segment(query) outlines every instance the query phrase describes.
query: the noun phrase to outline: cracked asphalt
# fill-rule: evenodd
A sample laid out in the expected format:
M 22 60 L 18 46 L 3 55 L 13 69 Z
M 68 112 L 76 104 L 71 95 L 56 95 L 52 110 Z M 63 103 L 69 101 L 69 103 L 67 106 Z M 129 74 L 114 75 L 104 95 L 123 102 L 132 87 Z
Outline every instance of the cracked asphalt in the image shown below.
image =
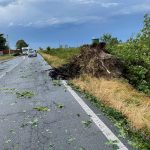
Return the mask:
M 37 58 L 30 58 L 26 57 L 23 61 L 22 57 L 6 62 L 0 63 L 0 76 L 7 70 L 5 66 L 13 65 L 20 62 L 18 66 L 17 66 L 0 79 L 0 150 L 114 150 L 114 145 L 107 144 L 108 140 L 107 139 L 94 123 L 90 122 L 90 118 L 80 106 L 74 99 L 73 97 L 66 89 L 63 85 L 60 85 L 59 81 L 53 81 L 48 75 L 50 67 L 39 54 Z M 40 107 L 48 108 L 48 111 L 39 111 L 34 108 L 42 108 Z M 20 97 L 18 97 L 17 93 L 20 93 Z M 30 96 L 30 99 L 27 94 L 27 92 Z M 5 70 L 1 68 L 5 68 Z

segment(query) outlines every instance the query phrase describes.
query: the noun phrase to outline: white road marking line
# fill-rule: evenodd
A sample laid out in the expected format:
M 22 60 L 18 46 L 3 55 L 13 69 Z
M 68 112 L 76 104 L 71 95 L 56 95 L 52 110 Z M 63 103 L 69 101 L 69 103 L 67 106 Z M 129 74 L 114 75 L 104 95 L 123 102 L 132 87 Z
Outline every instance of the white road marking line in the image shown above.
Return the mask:
M 23 59 L 23 60 L 12 67 L 4 73 L 1 75 L 0 74 L 0 79 L 4 77 L 7 73 L 11 71 L 19 65 L 25 58 L 24 56 Z
M 89 107 L 76 93 L 71 87 L 67 85 L 66 81 L 63 80 L 62 82 L 67 89 L 72 95 L 75 99 L 80 105 L 86 113 L 90 116 L 91 116 L 91 118 L 93 121 L 102 132 L 108 140 L 115 141 L 117 141 L 117 143 L 115 143 L 119 148 L 119 150 L 128 150 L 128 149 L 116 136 L 104 123 Z

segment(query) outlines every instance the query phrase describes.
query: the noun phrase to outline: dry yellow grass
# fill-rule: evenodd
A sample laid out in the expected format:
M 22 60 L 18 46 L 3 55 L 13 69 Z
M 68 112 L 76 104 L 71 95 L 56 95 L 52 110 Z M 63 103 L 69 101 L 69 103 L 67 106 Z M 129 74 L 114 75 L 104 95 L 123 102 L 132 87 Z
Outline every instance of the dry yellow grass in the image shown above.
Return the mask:
M 80 77 L 73 80 L 72 81 L 74 85 L 79 86 L 82 90 L 86 90 L 87 91 L 96 97 L 107 105 L 112 107 L 121 112 L 128 118 L 128 120 L 134 128 L 139 129 L 144 128 L 150 130 L 150 97 L 146 96 L 145 94 L 141 93 L 134 89 L 131 85 L 124 81 L 120 79 L 110 79 L 110 80 L 102 78 L 96 78 L 85 75 L 81 75 Z
M 39 53 L 43 56 L 43 57 L 51 66 L 56 68 L 61 66 L 61 65 L 66 63 L 67 62 L 63 59 L 58 58 L 60 57 L 50 55 L 42 52 Z
M 0 61 L 7 60 L 14 58 L 14 56 L 4 55 L 5 56 L 0 56 Z

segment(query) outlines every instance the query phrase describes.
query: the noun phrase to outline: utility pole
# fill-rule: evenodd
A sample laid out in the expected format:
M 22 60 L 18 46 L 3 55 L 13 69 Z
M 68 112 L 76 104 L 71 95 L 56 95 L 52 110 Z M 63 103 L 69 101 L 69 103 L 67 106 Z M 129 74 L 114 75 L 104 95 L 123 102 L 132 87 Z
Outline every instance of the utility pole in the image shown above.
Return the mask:
M 9 56 L 10 55 L 10 51 L 9 42 L 9 38 L 7 34 L 7 44 L 9 52 Z

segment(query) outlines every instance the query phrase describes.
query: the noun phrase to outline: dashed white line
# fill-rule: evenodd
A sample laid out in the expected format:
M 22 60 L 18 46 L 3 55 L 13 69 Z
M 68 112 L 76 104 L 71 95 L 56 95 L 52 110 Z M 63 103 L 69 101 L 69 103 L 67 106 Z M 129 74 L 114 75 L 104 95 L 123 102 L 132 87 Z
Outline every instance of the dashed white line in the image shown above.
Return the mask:
M 128 149 L 117 137 L 105 124 L 89 107 L 77 94 L 71 87 L 67 85 L 66 81 L 63 80 L 62 82 L 67 89 L 72 95 L 75 99 L 80 105 L 86 113 L 90 116 L 93 121 L 105 136 L 108 140 L 115 141 L 117 141 L 117 143 L 114 143 L 118 146 L 119 150 L 128 150 Z

